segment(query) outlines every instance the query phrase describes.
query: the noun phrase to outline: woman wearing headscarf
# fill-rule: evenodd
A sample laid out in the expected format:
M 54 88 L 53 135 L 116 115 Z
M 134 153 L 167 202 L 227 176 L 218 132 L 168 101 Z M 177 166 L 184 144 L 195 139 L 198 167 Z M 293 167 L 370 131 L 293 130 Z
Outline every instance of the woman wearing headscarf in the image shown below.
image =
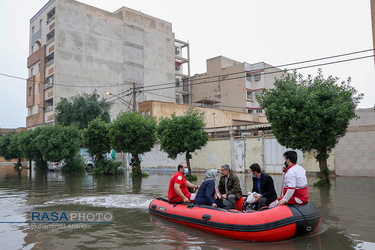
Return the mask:
M 195 204 L 205 205 L 209 205 L 215 207 L 220 207 L 221 205 L 220 198 L 221 200 L 220 194 L 215 184 L 215 182 L 217 179 L 218 172 L 216 169 L 212 169 L 207 171 L 200 187 L 197 193 L 196 197 L 194 201 Z

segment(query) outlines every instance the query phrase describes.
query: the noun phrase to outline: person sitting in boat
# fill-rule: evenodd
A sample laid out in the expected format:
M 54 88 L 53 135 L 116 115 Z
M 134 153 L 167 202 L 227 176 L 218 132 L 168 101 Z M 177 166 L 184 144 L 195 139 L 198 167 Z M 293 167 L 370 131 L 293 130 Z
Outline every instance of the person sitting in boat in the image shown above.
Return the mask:
M 278 205 L 291 204 L 296 204 L 301 205 L 307 203 L 309 199 L 308 195 L 307 182 L 306 171 L 300 165 L 296 164 L 297 160 L 297 153 L 294 151 L 286 151 L 283 155 L 285 161 L 284 164 L 283 170 L 285 173 L 284 179 L 283 196 L 279 198 L 274 202 L 270 204 L 270 207 L 274 207 Z
M 259 210 L 262 208 L 267 206 L 276 199 L 277 199 L 277 195 L 274 186 L 273 178 L 269 175 L 261 172 L 261 169 L 258 163 L 255 163 L 250 166 L 250 173 L 252 177 L 253 183 L 253 187 L 252 192 L 255 192 L 259 194 L 255 199 L 253 203 L 257 206 L 255 206 L 255 210 Z
M 242 197 L 242 193 L 240 185 L 240 182 L 238 178 L 235 174 L 231 172 L 229 165 L 226 164 L 221 167 L 221 173 L 222 175 L 220 179 L 218 187 L 219 191 L 222 196 L 223 199 L 223 203 L 228 203 L 225 201 L 229 201 L 229 209 L 235 209 L 236 207 L 236 200 L 240 199 Z
M 216 169 L 212 169 L 207 171 L 201 185 L 200 186 L 195 198 L 194 203 L 196 204 L 205 205 L 209 205 L 215 207 L 220 207 L 221 205 L 221 196 L 216 186 L 215 182 L 217 179 L 218 172 Z
M 178 170 L 173 176 L 170 181 L 169 185 L 168 196 L 168 200 L 171 202 L 193 202 L 195 198 L 195 194 L 188 191 L 188 187 L 190 188 L 197 189 L 198 187 L 199 186 L 193 184 L 186 180 L 185 176 L 183 175 L 188 173 L 188 168 L 186 164 L 182 163 L 178 165 Z

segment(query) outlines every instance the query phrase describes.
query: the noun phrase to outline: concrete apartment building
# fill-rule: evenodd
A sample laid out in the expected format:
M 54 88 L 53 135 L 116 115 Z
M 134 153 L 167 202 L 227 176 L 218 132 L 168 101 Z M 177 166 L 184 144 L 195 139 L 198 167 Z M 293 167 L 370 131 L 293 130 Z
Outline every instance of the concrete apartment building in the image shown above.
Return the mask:
M 29 75 L 27 82 L 27 102 L 28 114 L 26 120 L 26 127 L 30 128 L 41 125 L 54 123 L 54 108 L 62 97 L 69 97 L 84 93 L 91 93 L 96 90 L 99 95 L 114 103 L 111 110 L 111 118 L 114 119 L 121 110 L 132 109 L 134 95 L 137 103 L 149 100 L 155 100 L 173 102 L 187 102 L 191 99 L 187 80 L 184 84 L 162 90 L 144 91 L 155 85 L 170 82 L 173 86 L 177 79 L 183 80 L 189 77 L 189 72 L 185 73 L 185 68 L 189 69 L 189 57 L 188 50 L 189 44 L 175 39 L 171 23 L 159 19 L 131 9 L 123 7 L 112 13 L 72 0 L 51 0 L 30 19 L 30 31 L 29 56 L 27 60 Z M 107 96 L 105 92 L 110 92 L 112 96 Z
M 255 97 L 260 91 L 266 88 L 273 88 L 275 78 L 283 76 L 281 70 L 263 62 L 252 64 L 239 62 L 222 56 L 207 59 L 207 72 L 202 74 L 197 74 L 191 77 L 191 91 L 193 99 L 191 103 L 204 106 L 233 111 L 264 115 L 263 111 Z

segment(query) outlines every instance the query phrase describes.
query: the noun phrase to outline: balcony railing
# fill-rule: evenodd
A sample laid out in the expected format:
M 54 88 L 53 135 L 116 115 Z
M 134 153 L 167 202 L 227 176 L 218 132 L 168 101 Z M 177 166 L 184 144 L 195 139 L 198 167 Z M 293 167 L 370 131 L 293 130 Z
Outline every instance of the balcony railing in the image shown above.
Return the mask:
M 49 106 L 45 108 L 45 112 L 53 111 L 53 106 Z
M 46 24 L 50 23 L 55 17 L 55 13 L 54 15 L 48 18 L 46 22 Z
M 45 67 L 47 67 L 54 63 L 54 59 L 49 60 L 46 64 Z
M 53 83 L 48 83 L 44 84 L 44 90 L 45 90 L 53 86 Z
M 46 43 L 46 45 L 47 45 L 54 41 L 55 39 L 54 35 L 53 37 L 52 37 L 49 39 L 48 40 Z

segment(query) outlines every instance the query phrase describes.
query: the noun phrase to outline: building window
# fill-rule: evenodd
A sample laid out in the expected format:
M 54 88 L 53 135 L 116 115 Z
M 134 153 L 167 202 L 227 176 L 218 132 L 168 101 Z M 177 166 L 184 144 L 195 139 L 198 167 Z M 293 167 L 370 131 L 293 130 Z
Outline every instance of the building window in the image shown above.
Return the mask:
M 31 68 L 31 72 L 30 75 L 33 76 L 34 74 L 33 75 L 34 71 L 33 73 L 33 68 Z
M 258 96 L 262 91 L 263 90 L 259 90 L 255 91 L 255 96 Z
M 52 30 L 52 31 L 48 33 L 46 37 L 47 43 L 48 44 L 52 42 L 53 40 L 54 42 L 55 33 L 55 29 Z
M 32 31 L 31 32 L 33 36 L 34 34 L 35 28 L 36 27 L 32 26 Z
M 246 73 L 246 80 L 251 82 L 251 74 L 250 73 Z
M 40 42 L 38 41 L 36 41 L 34 47 L 36 48 L 35 51 L 37 51 L 41 46 Z
M 53 111 L 53 103 L 51 102 L 47 103 L 49 102 L 46 102 L 47 105 L 45 109 L 45 112 Z
M 49 88 L 53 86 L 53 79 L 54 75 L 50 75 L 52 76 L 47 77 L 44 84 L 44 90 Z
M 28 116 L 31 116 L 33 113 L 33 106 L 32 106 L 28 108 Z
M 29 91 L 27 92 L 29 92 L 29 96 L 33 95 L 32 94 L 32 87 L 29 87 Z
M 54 52 L 53 52 L 47 56 L 46 59 L 46 67 L 50 65 L 54 62 Z
M 146 117 L 150 118 L 151 114 L 150 115 L 150 110 L 147 110 L 146 115 Z
M 144 119 L 145 117 L 145 113 L 146 112 L 142 111 L 141 114 Z
M 175 47 L 175 54 L 179 54 L 180 52 L 180 48 L 176 46 Z
M 185 104 L 189 104 L 189 95 L 183 95 L 183 103 Z
M 52 21 L 55 17 L 55 6 L 49 13 L 48 11 L 47 18 L 47 24 Z
M 180 103 L 180 95 L 176 95 L 176 103 Z
M 178 78 L 175 79 L 176 83 L 176 87 L 179 87 L 180 85 L 180 79 Z
M 40 89 L 40 84 L 39 84 L 35 87 L 34 92 L 34 94 L 38 94 Z
M 256 73 L 255 75 L 254 73 L 254 79 L 255 81 L 259 81 L 261 78 L 261 77 L 260 73 Z
M 182 81 L 183 87 L 183 91 L 189 92 L 189 78 L 183 78 Z M 221 85 L 218 86 L 218 91 L 220 91 L 220 87 Z
M 247 113 L 252 114 L 253 112 L 253 110 L 247 109 Z
M 40 19 L 39 24 L 40 29 L 42 29 L 42 19 Z
M 251 91 L 247 90 L 246 93 L 247 91 L 247 97 L 246 95 L 247 100 L 251 100 L 252 102 L 252 98 L 253 94 Z
M 257 108 L 256 113 L 263 113 L 263 110 L 262 109 L 258 109 Z

